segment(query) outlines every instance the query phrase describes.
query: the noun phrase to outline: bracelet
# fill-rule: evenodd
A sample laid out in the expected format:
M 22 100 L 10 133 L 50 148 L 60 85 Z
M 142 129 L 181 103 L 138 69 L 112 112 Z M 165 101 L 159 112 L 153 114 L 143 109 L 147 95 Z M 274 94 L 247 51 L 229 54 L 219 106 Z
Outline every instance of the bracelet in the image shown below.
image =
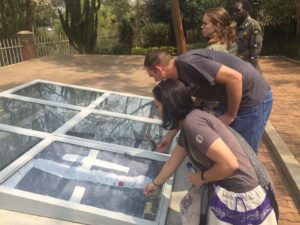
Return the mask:
M 202 183 L 207 183 L 207 182 L 204 177 L 204 175 L 205 171 L 203 169 L 201 172 L 201 177 Z
M 159 187 L 161 185 L 159 185 L 154 182 L 154 178 L 152 181 L 152 182 L 154 186 Z

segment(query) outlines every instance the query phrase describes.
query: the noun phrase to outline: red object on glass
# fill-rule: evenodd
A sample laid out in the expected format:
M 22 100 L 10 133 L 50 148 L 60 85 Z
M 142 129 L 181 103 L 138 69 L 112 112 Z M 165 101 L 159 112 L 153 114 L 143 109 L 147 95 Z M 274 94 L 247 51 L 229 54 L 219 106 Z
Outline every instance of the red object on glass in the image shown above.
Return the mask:
M 124 186 L 124 182 L 120 181 L 118 182 L 118 186 Z

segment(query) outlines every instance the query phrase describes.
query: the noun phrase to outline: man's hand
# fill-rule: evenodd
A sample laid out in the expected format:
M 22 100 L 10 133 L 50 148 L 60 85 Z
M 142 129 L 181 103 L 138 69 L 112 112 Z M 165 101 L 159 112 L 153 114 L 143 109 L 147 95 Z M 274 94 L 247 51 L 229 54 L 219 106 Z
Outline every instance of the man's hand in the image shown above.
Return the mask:
M 235 117 L 231 115 L 230 115 L 227 113 L 224 114 L 217 117 L 225 124 L 229 126 L 235 119 Z

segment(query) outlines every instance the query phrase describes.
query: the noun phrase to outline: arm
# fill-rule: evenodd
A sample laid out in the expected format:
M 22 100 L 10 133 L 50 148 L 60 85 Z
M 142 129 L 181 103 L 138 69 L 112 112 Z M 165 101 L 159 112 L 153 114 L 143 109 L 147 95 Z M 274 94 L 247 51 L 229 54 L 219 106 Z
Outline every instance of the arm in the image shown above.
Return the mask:
M 212 143 L 208 149 L 206 154 L 208 158 L 209 158 L 215 162 L 213 166 L 204 173 L 204 180 L 208 182 L 213 182 L 223 180 L 231 175 L 235 170 L 239 168 L 239 164 L 236 158 L 232 152 L 228 147 L 223 141 L 220 137 Z M 201 172 L 197 172 L 189 176 L 190 181 L 195 185 L 200 186 L 203 182 L 201 178 Z
M 178 129 L 175 129 L 171 130 L 165 135 L 157 146 L 156 149 L 156 151 L 163 153 L 165 153 L 166 152 L 168 147 L 171 143 L 174 137 L 178 131 Z
M 176 170 L 185 158 L 187 154 L 186 153 L 183 147 L 176 145 L 176 146 L 170 158 L 164 165 L 160 172 L 155 179 L 152 180 L 154 181 L 148 184 L 144 187 L 144 194 L 147 196 L 151 195 L 156 188 L 164 183 L 169 177 L 173 175 Z
M 224 115 L 219 116 L 219 119 L 227 125 L 231 124 L 234 120 L 237 114 L 240 104 L 242 96 L 242 74 L 235 70 L 223 65 L 218 72 L 215 79 L 216 82 L 225 85 L 227 97 L 228 98 L 227 111 Z

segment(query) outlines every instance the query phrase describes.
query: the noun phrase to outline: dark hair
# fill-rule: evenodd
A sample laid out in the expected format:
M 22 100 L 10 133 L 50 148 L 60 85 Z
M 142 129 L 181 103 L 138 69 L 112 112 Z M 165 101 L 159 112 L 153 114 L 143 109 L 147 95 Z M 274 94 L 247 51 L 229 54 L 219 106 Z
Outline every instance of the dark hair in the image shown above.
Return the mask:
M 242 8 L 250 14 L 252 10 L 252 8 L 251 3 L 247 0 L 242 0 L 240 1 L 242 5 Z
M 147 68 L 152 69 L 159 64 L 166 65 L 171 61 L 172 57 L 169 53 L 163 50 L 152 50 L 147 53 L 144 62 L 144 67 Z
M 179 122 L 184 119 L 189 112 L 193 109 L 193 102 L 189 91 L 185 85 L 179 80 L 168 79 L 163 81 L 162 81 L 157 85 L 153 88 L 152 92 L 155 98 L 162 104 L 163 108 L 163 113 L 162 118 L 163 122 L 162 126 L 167 129 L 175 129 L 179 128 Z

